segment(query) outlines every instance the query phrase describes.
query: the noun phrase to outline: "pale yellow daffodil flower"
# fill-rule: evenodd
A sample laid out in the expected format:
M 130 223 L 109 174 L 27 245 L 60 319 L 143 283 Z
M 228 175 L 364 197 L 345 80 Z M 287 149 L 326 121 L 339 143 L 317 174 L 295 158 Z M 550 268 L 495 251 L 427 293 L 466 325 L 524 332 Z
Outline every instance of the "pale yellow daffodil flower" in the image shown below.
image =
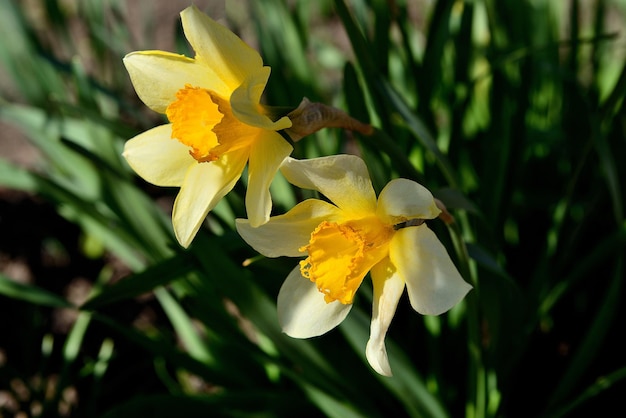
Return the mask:
M 130 53 L 123 59 L 136 92 L 143 102 L 154 111 L 168 115 L 169 123 L 142 133 L 127 142 L 123 154 L 131 167 L 145 180 L 159 186 L 180 187 L 173 209 L 172 219 L 175 234 L 180 244 L 185 247 L 190 244 L 208 213 L 234 187 L 248 162 L 248 188 L 246 196 L 246 208 L 251 225 L 258 226 L 268 220 L 272 205 L 269 186 L 281 163 L 292 152 L 292 146 L 276 131 L 291 127 L 291 121 L 285 117 L 273 122 L 264 112 L 260 99 L 270 74 L 270 68 L 264 65 L 259 54 L 226 28 L 191 6 L 181 12 L 183 30 L 195 53 L 194 58 L 162 51 L 141 51 Z
M 297 187 L 319 191 L 332 203 L 315 199 L 305 200 L 283 215 L 270 218 L 269 222 L 253 229 L 249 220 L 237 219 L 237 230 L 247 243 L 266 257 L 306 257 L 287 277 L 278 294 L 278 317 L 284 332 L 292 337 L 307 338 L 323 334 L 340 324 L 350 311 L 355 293 L 369 271 L 373 282 L 373 312 L 366 355 L 371 366 L 380 374 L 390 376 L 391 372 L 384 339 L 401 295 L 406 287 L 411 305 L 417 312 L 427 315 L 439 315 L 449 310 L 461 300 L 472 287 L 462 279 L 445 248 L 423 220 L 436 218 L 440 212 L 430 192 L 418 183 L 405 179 L 395 179 L 386 185 L 377 200 L 364 161 L 355 156 L 340 155 L 307 160 L 286 159 L 281 169 L 286 178 Z

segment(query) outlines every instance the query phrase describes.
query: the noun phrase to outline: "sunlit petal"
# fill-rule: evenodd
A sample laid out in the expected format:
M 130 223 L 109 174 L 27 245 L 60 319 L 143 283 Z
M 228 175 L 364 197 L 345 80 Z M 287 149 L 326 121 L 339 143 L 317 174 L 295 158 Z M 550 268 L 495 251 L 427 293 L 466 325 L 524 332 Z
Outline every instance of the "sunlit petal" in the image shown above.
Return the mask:
M 223 81 L 215 75 L 211 67 L 204 65 L 182 55 L 159 51 L 139 51 L 128 54 L 123 60 L 137 94 L 144 103 L 153 110 L 160 113 L 164 113 L 169 104 L 175 100 L 177 91 L 184 88 L 186 84 L 211 90 L 225 97 L 229 96 L 231 91 Z
M 272 131 L 261 131 L 257 139 L 252 145 L 250 153 L 248 170 L 249 176 L 248 187 L 245 200 L 246 204 L 247 214 L 251 225 L 255 227 L 268 222 L 272 206 L 272 202 L 269 188 L 271 183 L 284 159 L 292 152 L 293 148 L 288 142 L 277 133 Z
M 352 304 L 344 305 L 337 301 L 326 304 L 324 300 L 324 295 L 318 291 L 314 283 L 301 276 L 299 267 L 295 267 L 291 272 L 281 287 L 278 297 L 277 305 L 279 322 L 284 332 L 288 335 L 295 338 L 308 338 L 324 334 L 337 326 L 345 319 L 351 308 Z
M 425 225 L 399 229 L 392 239 L 390 247 L 390 255 L 391 261 L 396 267 L 399 275 L 405 280 L 411 305 L 419 314 L 438 315 L 447 311 L 455 305 L 468 293 L 472 286 L 465 282 L 454 265 L 445 248 L 431 230 Z
M 376 198 L 367 169 L 363 160 L 356 156 L 350 155 L 337 155 L 326 157 L 317 158 L 306 160 L 298 160 L 291 158 L 287 158 L 281 167 L 281 171 L 289 182 L 300 188 L 315 190 L 319 191 L 339 207 L 354 217 L 366 216 L 375 213 L 376 207 Z
M 194 6 L 190 6 L 181 12 L 182 25 L 186 37 L 196 53 L 196 59 L 213 68 L 218 77 L 229 86 L 231 91 L 238 87 L 246 78 L 248 74 L 255 71 L 263 65 L 261 56 L 227 28 L 219 24 L 200 11 Z
M 371 269 L 371 274 L 373 285 L 373 302 L 372 317 L 370 331 L 370 336 L 366 348 L 366 356 L 372 368 L 382 375 L 391 376 L 392 374 L 388 359 L 385 343 L 385 339 L 387 331 L 393 318 L 400 298 L 403 292 L 405 285 L 404 281 L 397 273 L 393 265 L 387 257 Z
M 248 149 L 231 152 L 216 162 L 204 163 L 198 163 L 189 170 L 182 187 L 176 199 L 173 210 L 172 218 L 175 234 L 180 244 L 184 247 L 188 247 L 208 213 L 234 186 L 241 175 L 248 156 Z
M 123 155 L 135 172 L 145 180 L 153 184 L 166 187 L 171 186 L 178 187 L 182 185 L 187 172 L 197 162 L 189 153 L 189 148 L 178 141 L 171 139 L 171 124 L 156 127 L 140 134 L 126 142 Z
M 378 199 L 377 214 L 382 221 L 391 224 L 397 224 L 412 219 L 432 219 L 437 217 L 441 211 L 437 208 L 433 197 L 430 191 L 423 186 L 413 181 L 405 179 L 394 179 L 385 186 L 381 192 Z
M 252 228 L 248 219 L 237 219 L 236 224 L 238 232 L 247 243 L 258 252 L 267 257 L 277 257 L 282 256 L 299 257 L 304 254 L 298 250 L 309 242 L 312 232 L 324 220 L 336 221 L 341 219 L 341 212 L 335 205 L 319 200 L 309 199 L 300 203 L 283 215 L 270 218 L 269 222 L 256 228 Z
M 270 74 L 270 67 L 263 67 L 250 75 L 238 88 L 233 91 L 230 100 L 233 114 L 242 122 L 252 126 L 274 131 L 284 129 L 291 126 L 291 122 L 289 118 L 283 117 L 274 123 L 268 116 L 263 113 L 260 104 L 260 99 Z

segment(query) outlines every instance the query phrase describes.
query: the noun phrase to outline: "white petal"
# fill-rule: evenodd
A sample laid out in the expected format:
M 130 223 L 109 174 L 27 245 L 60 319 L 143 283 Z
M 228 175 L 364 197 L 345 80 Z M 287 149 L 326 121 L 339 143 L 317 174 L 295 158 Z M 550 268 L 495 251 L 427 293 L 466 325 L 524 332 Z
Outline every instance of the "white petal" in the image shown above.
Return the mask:
M 433 196 L 430 191 L 423 186 L 413 181 L 406 179 L 394 179 L 385 186 L 381 192 L 378 199 L 377 212 L 378 217 L 384 222 L 388 224 L 397 224 L 412 219 L 433 219 L 437 217 L 441 211 L 436 206 Z
M 366 348 L 366 356 L 370 364 L 375 371 L 384 376 L 391 376 L 392 374 L 388 359 L 385 343 L 386 333 L 395 314 L 398 302 L 403 292 L 405 285 L 404 281 L 397 273 L 393 265 L 387 257 L 382 261 L 372 268 L 371 273 L 373 284 L 373 308 L 369 339 Z
M 322 221 L 339 221 L 342 212 L 335 205 L 319 200 L 309 199 L 300 203 L 283 215 L 270 218 L 269 222 L 258 227 L 252 227 L 250 221 L 245 219 L 236 219 L 237 230 L 243 239 L 258 252 L 267 257 L 277 257 L 281 256 L 298 257 L 305 255 L 298 250 L 309 243 L 311 234 Z
M 344 305 L 337 301 L 327 304 L 324 300 L 324 296 L 311 281 L 300 274 L 299 265 L 286 278 L 279 292 L 277 304 L 279 322 L 284 332 L 288 335 L 295 338 L 308 338 L 321 335 L 333 329 L 343 321 L 353 305 Z
M 287 158 L 281 167 L 281 171 L 289 182 L 298 187 L 306 189 L 316 190 L 324 195 L 340 208 L 355 217 L 370 215 L 374 214 L 376 209 L 376 198 L 367 169 L 363 160 L 357 156 L 349 155 L 336 155 L 332 156 L 303 160 Z
M 266 223 L 269 219 L 272 206 L 270 191 L 270 185 L 284 159 L 291 153 L 293 149 L 291 145 L 277 133 L 272 131 L 263 131 L 252 145 L 250 152 L 248 172 L 249 176 L 248 187 L 245 198 L 247 213 L 251 225 L 255 227 Z
M 187 172 L 191 167 L 197 164 L 196 160 L 189 154 L 189 147 L 176 140 L 171 138 L 171 124 L 156 127 L 140 134 L 126 142 L 123 155 L 135 172 L 145 180 L 158 186 L 169 187 L 178 187 L 182 185 Z
M 231 190 L 240 177 L 247 160 L 248 149 L 243 149 L 226 154 L 217 161 L 205 163 L 197 163 L 189 171 L 174 204 L 172 218 L 175 234 L 182 247 L 188 247 L 202 224 L 209 211 Z
M 164 114 L 166 109 L 176 98 L 176 92 L 189 84 L 195 87 L 199 87 L 214 91 L 224 97 L 229 97 L 232 90 L 207 66 L 192 59 L 176 54 L 160 51 L 139 51 L 128 54 L 123 60 L 137 94 L 144 103 L 153 110 Z
M 471 290 L 472 286 L 465 282 L 454 265 L 445 248 L 431 230 L 424 224 L 419 226 L 404 228 L 397 231 L 390 244 L 390 255 L 391 261 L 396 267 L 399 275 L 405 280 L 410 301 L 413 308 L 421 314 L 438 315 L 447 311 L 455 305 Z
M 211 67 L 220 79 L 230 86 L 231 91 L 238 87 L 246 78 L 248 74 L 255 71 L 264 64 L 258 52 L 251 48 L 227 28 L 219 24 L 200 11 L 194 6 L 190 6 L 181 12 L 182 24 L 185 35 L 196 53 L 196 59 Z

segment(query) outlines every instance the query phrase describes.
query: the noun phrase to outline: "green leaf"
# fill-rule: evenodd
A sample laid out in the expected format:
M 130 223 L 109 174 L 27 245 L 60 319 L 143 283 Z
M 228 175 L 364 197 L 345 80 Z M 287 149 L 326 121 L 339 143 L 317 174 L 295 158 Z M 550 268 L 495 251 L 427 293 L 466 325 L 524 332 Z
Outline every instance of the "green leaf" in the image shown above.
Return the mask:
M 164 310 L 183 345 L 192 357 L 215 368 L 217 361 L 199 336 L 197 331 L 190 318 L 175 298 L 164 287 L 159 287 L 154 290 L 156 296 Z
M 451 188 L 442 188 L 434 191 L 433 194 L 434 196 L 442 201 L 448 209 L 462 209 L 472 213 L 479 214 L 480 212 L 477 206 L 463 194 L 460 190 Z
M 0 158 L 0 186 L 27 192 L 35 192 L 37 189 L 37 177 L 25 169 Z
M 561 403 L 569 394 L 586 371 L 601 347 L 604 339 L 611 327 L 619 308 L 623 286 L 623 254 L 616 261 L 614 268 L 614 273 L 592 322 L 583 339 L 570 362 L 557 387 L 550 399 L 549 406 L 552 407 Z
M 159 287 L 169 283 L 184 276 L 190 270 L 188 257 L 183 254 L 179 254 L 166 260 L 154 264 L 141 272 L 125 278 L 111 286 L 103 288 L 101 292 L 90 299 L 81 306 L 81 310 L 95 310 L 115 302 L 136 297 L 144 293 L 150 292 Z
M 547 418 L 559 418 L 565 416 L 571 416 L 581 404 L 582 404 L 610 389 L 617 383 L 626 379 L 626 367 L 623 367 L 615 371 L 606 375 L 599 377 L 594 384 L 591 385 L 586 389 L 577 397 L 566 405 L 555 411 L 550 411 L 543 416 Z
M 58 308 L 76 308 L 72 304 L 63 298 L 53 293 L 39 287 L 32 285 L 20 283 L 13 280 L 0 273 L 0 294 L 7 297 L 31 303 L 37 305 Z
M 381 383 L 403 404 L 410 416 L 417 417 L 446 418 L 448 415 L 439 400 L 430 393 L 422 379 L 406 355 L 392 340 L 388 338 L 386 344 L 389 358 L 393 373 L 393 377 L 376 376 Z M 355 351 L 363 361 L 364 367 L 369 367 L 365 355 L 365 348 L 369 335 L 369 325 L 370 321 L 367 315 L 359 309 L 354 307 L 344 322 L 340 325 L 340 329 Z
M 287 391 L 267 391 L 259 389 L 252 391 L 231 391 L 203 396 L 193 395 L 174 395 L 166 394 L 136 397 L 127 402 L 109 409 L 101 418 L 149 417 L 158 418 L 169 418 L 182 415 L 186 418 L 227 417 L 252 417 L 297 416 L 311 406 L 298 404 L 296 399 L 300 398 Z

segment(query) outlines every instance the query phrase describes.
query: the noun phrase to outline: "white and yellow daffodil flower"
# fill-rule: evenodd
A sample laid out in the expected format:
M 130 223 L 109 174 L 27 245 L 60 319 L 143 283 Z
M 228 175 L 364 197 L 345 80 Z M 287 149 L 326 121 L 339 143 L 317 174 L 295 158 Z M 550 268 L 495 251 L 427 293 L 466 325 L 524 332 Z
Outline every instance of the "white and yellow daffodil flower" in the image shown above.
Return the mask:
M 246 206 L 251 225 L 258 226 L 268 220 L 272 205 L 269 186 L 284 158 L 292 152 L 292 146 L 276 131 L 291 127 L 291 122 L 286 116 L 274 122 L 264 111 L 260 99 L 270 74 L 270 68 L 264 65 L 259 54 L 226 28 L 191 6 L 181 12 L 183 30 L 196 55 L 192 58 L 164 51 L 139 51 L 128 54 L 123 60 L 137 94 L 148 107 L 157 112 L 166 114 L 170 122 L 140 134 L 127 142 L 123 154 L 131 167 L 145 180 L 159 186 L 180 187 L 173 209 L 172 219 L 175 234 L 180 244 L 185 247 L 190 244 L 208 213 L 235 186 L 247 162 L 249 175 Z
M 279 321 L 285 333 L 295 338 L 308 338 L 323 334 L 340 324 L 350 311 L 355 293 L 369 271 L 373 282 L 373 312 L 366 356 L 371 366 L 382 375 L 391 375 L 385 344 L 385 336 L 396 309 L 400 297 L 406 286 L 411 305 L 417 312 L 427 315 L 440 315 L 456 305 L 472 288 L 459 274 L 445 248 L 423 220 L 436 218 L 440 212 L 431 193 L 418 183 L 405 179 L 395 179 L 386 185 L 377 199 L 364 161 L 355 156 L 340 155 L 307 160 L 297 160 L 287 157 L 280 170 L 292 184 L 303 189 L 317 190 L 333 203 L 315 199 L 305 200 L 283 215 L 270 218 L 269 222 L 255 229 L 249 220 L 237 219 L 237 230 L 247 243 L 266 257 L 288 256 L 293 257 L 308 255 L 288 276 L 280 290 L 277 303 Z

